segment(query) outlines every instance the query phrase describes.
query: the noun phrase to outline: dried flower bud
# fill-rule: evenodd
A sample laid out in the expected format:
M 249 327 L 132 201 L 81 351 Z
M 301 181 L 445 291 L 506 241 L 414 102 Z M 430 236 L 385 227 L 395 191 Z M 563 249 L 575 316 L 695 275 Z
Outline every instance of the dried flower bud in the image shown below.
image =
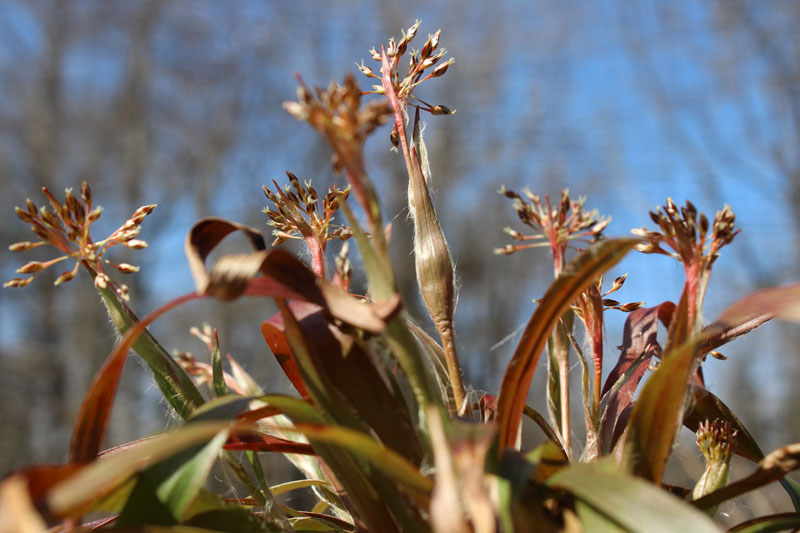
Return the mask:
M 15 212 L 18 218 L 25 223 L 29 223 L 33 222 L 34 218 L 38 212 L 37 210 L 33 215 L 29 212 L 22 209 L 18 207 L 15 207 Z
M 397 44 L 394 39 L 395 38 L 390 38 L 386 52 L 387 57 L 394 57 L 398 55 L 398 48 Z
M 32 216 L 36 216 L 38 212 L 38 210 L 35 204 L 28 198 L 27 200 L 26 198 L 26 206 L 28 213 Z
M 508 255 L 512 254 L 517 250 L 514 246 L 509 244 L 503 247 L 497 248 L 494 249 L 494 253 L 497 254 L 504 255 Z
M 132 239 L 124 244 L 129 248 L 137 250 L 147 248 L 149 244 L 145 241 L 140 239 Z
M 711 351 L 707 354 L 710 355 L 714 358 L 720 360 L 728 360 L 728 357 L 724 355 L 718 351 L 714 350 Z
M 622 288 L 627 278 L 628 274 L 626 273 L 621 276 L 620 276 L 613 281 L 612 286 L 608 293 L 614 292 Z
M 75 214 L 78 210 L 78 205 L 79 205 L 77 200 L 73 194 L 71 188 L 67 188 L 66 191 L 66 203 L 65 201 L 66 211 Z
M 84 202 L 88 205 L 90 205 L 92 201 L 92 192 L 87 182 L 83 181 L 81 184 L 81 196 Z
M 23 287 L 29 284 L 33 280 L 33 276 L 29 278 L 15 278 L 4 283 L 3 288 L 16 288 Z
M 127 285 L 122 284 L 116 287 L 115 287 L 117 295 L 121 298 L 127 303 L 130 299 L 129 293 L 129 289 Z
M 310 114 L 309 110 L 307 106 L 297 102 L 291 101 L 287 101 L 283 103 L 284 110 L 290 115 L 297 120 L 301 121 L 305 121 L 309 119 Z
M 356 65 L 360 72 L 366 76 L 371 77 L 375 75 L 372 69 L 369 67 L 363 64 L 363 62 L 360 64 L 356 63 Z
M 42 244 L 41 242 L 37 243 L 33 243 L 28 241 L 21 242 L 15 243 L 9 246 L 9 251 L 26 251 L 34 248 Z
M 434 115 L 450 115 L 455 113 L 455 110 L 451 110 L 451 109 L 443 105 L 436 105 L 431 108 L 430 112 Z
M 392 131 L 390 135 L 390 139 L 391 143 L 394 148 L 398 148 L 398 147 L 400 143 L 399 133 L 396 126 L 395 126 Z
M 407 49 L 408 42 L 404 37 L 400 42 L 397 47 L 397 51 L 396 56 L 400 57 L 406 53 Z
M 407 30 L 404 36 L 404 40 L 407 42 L 411 42 L 415 37 L 421 22 L 417 19 L 414 24 Z
M 618 307 L 619 310 L 623 312 L 631 312 L 642 307 L 645 302 L 641 301 L 639 302 L 633 302 L 624 304 Z
M 102 206 L 98 206 L 90 212 L 87 219 L 90 223 L 93 222 L 97 221 L 100 217 L 102 213 L 103 210 Z
M 381 60 L 381 54 L 374 48 L 372 48 L 369 52 L 373 60 L 380 62 Z
M 75 272 L 71 271 L 65 271 L 67 272 L 63 272 L 54 282 L 54 285 L 57 286 L 65 282 L 71 281 L 71 280 L 75 278 Z
M 612 219 L 606 218 L 593 225 L 589 232 L 598 235 L 603 232 L 610 223 Z
M 106 289 L 110 280 L 108 276 L 104 273 L 98 273 L 94 280 L 95 286 L 100 289 Z
M 36 274 L 44 270 L 45 266 L 43 263 L 36 261 L 31 261 L 16 270 L 17 273 L 24 274 Z
M 450 58 L 448 61 L 436 67 L 432 72 L 432 77 L 439 77 L 445 74 L 449 67 L 453 64 L 455 60 L 454 58 Z
M 121 263 L 117 265 L 112 265 L 118 270 L 124 273 L 134 273 L 139 271 L 140 267 L 136 266 L 126 263 Z

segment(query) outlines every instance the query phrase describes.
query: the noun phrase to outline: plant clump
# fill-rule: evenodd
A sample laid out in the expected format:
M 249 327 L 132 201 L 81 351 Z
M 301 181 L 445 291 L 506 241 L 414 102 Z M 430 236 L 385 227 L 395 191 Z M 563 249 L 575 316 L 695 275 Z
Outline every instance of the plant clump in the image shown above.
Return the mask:
M 76 419 L 65 464 L 21 468 L 0 482 L 0 530 L 122 530 L 269 532 L 330 531 L 543 532 L 612 531 L 700 533 L 721 531 L 714 519 L 718 505 L 771 482 L 780 482 L 795 504 L 795 512 L 761 517 L 732 531 L 770 531 L 779 525 L 800 526 L 800 490 L 785 475 L 800 466 L 800 444 L 791 444 L 765 455 L 737 416 L 705 386 L 702 364 L 707 354 L 775 317 L 797 320 L 800 285 L 768 289 L 743 297 L 710 323 L 703 322 L 702 310 L 712 266 L 738 232 L 728 206 L 710 220 L 689 202 L 679 209 L 671 199 L 650 214 L 658 230 L 634 229 L 634 237 L 606 237 L 611 222 L 562 190 L 557 206 L 530 191 L 501 190 L 531 234 L 505 229 L 515 242 L 496 250 L 503 255 L 541 246 L 550 248 L 555 278 L 538 297 L 495 394 L 467 392 L 456 343 L 454 263 L 430 193 L 434 183 L 420 115 L 453 115 L 448 106 L 428 104 L 417 95 L 421 85 L 452 71 L 436 31 L 416 51 L 411 47 L 421 23 L 415 22 L 401 37 L 369 52 L 379 70 L 359 64 L 361 73 L 379 83 L 364 92 L 351 75 L 325 89 L 309 89 L 300 79 L 296 101 L 283 104 L 286 111 L 318 132 L 333 151 L 333 171 L 343 173 L 347 186 L 332 185 L 325 195 L 287 171 L 288 184 L 262 188 L 269 204 L 264 210 L 275 239 L 270 248 L 261 230 L 219 218 L 200 219 L 187 233 L 185 251 L 196 289 L 140 319 L 127 304 L 129 291 L 106 275 L 106 265 L 127 274 L 139 269 L 105 257 L 112 246 L 142 249 L 141 222 L 156 206 L 144 206 L 106 239 L 94 242 L 88 228 L 100 214 L 85 183 L 79 200 L 68 190 L 63 204 L 45 189 L 51 210 L 30 201 L 16 212 L 40 240 L 10 245 L 17 252 L 50 245 L 64 254 L 55 260 L 27 263 L 5 287 L 23 287 L 47 267 L 69 258 L 77 264 L 55 282 L 72 280 L 81 265 L 90 273 L 120 337 L 92 382 Z M 147 328 L 164 314 L 193 299 L 212 298 L 225 301 L 243 297 L 272 299 L 278 312 L 265 310 L 256 326 L 295 393 L 281 394 L 267 391 L 231 356 L 224 357 L 220 334 L 211 325 L 192 331 L 208 348 L 208 357 L 167 353 Z M 401 154 L 408 176 L 408 207 L 414 223 L 413 250 L 417 283 L 434 336 L 408 314 L 398 291 L 387 228 L 364 158 L 365 139 L 391 119 L 390 144 Z M 102 448 L 122 369 L 129 352 L 143 359 L 179 424 L 175 428 L 107 451 Z M 669 255 L 684 264 L 685 281 L 677 301 L 623 303 L 607 296 L 622 290 L 628 275 L 619 276 L 604 290 L 603 277 L 627 255 L 636 251 Z M 683 425 L 694 431 L 707 468 L 694 487 L 663 487 L 665 467 Z M 297 468 L 297 480 L 275 485 L 260 463 L 264 454 L 278 454 Z M 531 391 L 547 398 L 548 413 L 539 413 L 527 403 L 541 354 L 546 353 L 547 389 Z M 244 233 L 251 248 L 206 264 L 213 250 L 231 233 Z M 619 354 L 610 354 L 605 312 L 627 312 Z M 218 460 L 235 481 L 236 497 L 207 489 L 206 482 Z M 368 287 L 365 295 L 350 292 L 350 246 L 357 246 Z M 754 462 L 752 473 L 728 484 L 732 453 Z M 314 507 L 305 510 L 277 496 L 300 489 L 312 495 Z M 305 243 L 310 265 L 279 245 L 293 238 Z M 569 372 L 576 361 L 582 372 L 579 403 L 570 387 Z M 584 442 L 575 442 L 575 405 L 586 431 Z M 539 442 L 522 432 L 524 419 L 535 423 Z M 330 240 L 344 241 L 329 270 Z

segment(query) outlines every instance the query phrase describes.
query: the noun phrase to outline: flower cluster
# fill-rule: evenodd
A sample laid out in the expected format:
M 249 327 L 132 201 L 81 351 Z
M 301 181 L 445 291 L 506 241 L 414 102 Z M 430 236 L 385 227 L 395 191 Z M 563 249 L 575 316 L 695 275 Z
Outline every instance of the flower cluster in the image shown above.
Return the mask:
M 668 198 L 665 205 L 649 213 L 650 217 L 658 226 L 660 231 L 652 231 L 642 228 L 632 230 L 633 234 L 643 238 L 646 242 L 642 243 L 638 248 L 641 252 L 668 255 L 686 264 L 700 258 L 705 257 L 709 266 L 715 261 L 721 248 L 730 243 L 739 232 L 735 227 L 735 215 L 728 204 L 716 214 L 711 225 L 706 215 L 698 212 L 695 206 L 688 199 L 683 207 L 678 208 L 672 199 Z M 662 248 L 662 244 L 670 248 L 672 253 Z
M 295 175 L 287 171 L 286 173 L 291 185 L 287 185 L 282 188 L 274 180 L 275 192 L 264 186 L 263 190 L 268 200 L 274 205 L 275 209 L 264 208 L 263 212 L 270 218 L 268 224 L 274 227 L 273 233 L 275 237 L 274 246 L 288 239 L 306 239 L 315 235 L 323 244 L 332 239 L 347 240 L 353 235 L 350 227 L 331 223 L 333 216 L 340 206 L 342 201 L 346 201 L 350 193 L 351 186 L 342 189 L 332 184 L 320 204 L 319 194 L 311 185 L 310 180 L 302 184 Z
M 398 43 L 392 37 L 384 50 L 389 62 L 391 84 L 400 107 L 404 110 L 411 97 L 419 104 L 419 108 L 434 115 L 451 115 L 456 111 L 444 105 L 433 105 L 412 94 L 419 85 L 430 79 L 443 76 L 455 60 L 451 58 L 444 62 L 440 62 L 446 54 L 446 50 L 439 47 L 440 30 L 429 36 L 421 50 L 411 50 L 408 71 L 401 77 L 399 73 L 400 61 L 409 49 L 408 45 L 415 38 L 420 22 L 416 21 L 403 35 Z M 378 84 L 373 85 L 373 89 L 365 94 L 387 95 L 381 74 L 374 71 L 363 63 L 356 65 L 362 73 L 369 78 L 378 80 Z M 393 147 L 397 148 L 400 142 L 398 129 L 396 125 L 390 136 Z M 375 61 L 382 63 L 381 52 L 373 48 L 369 53 Z
M 602 232 L 610 222 L 610 217 L 601 217 L 596 210 L 588 211 L 583 210 L 584 197 L 574 201 L 570 198 L 568 189 L 562 189 L 559 205 L 555 207 L 551 206 L 549 196 L 545 196 L 544 205 L 539 197 L 527 189 L 523 189 L 524 196 L 502 187 L 500 193 L 513 200 L 516 213 L 522 223 L 532 228 L 537 232 L 532 235 L 526 235 L 511 228 L 505 228 L 505 232 L 514 239 L 525 243 L 515 245 L 509 244 L 494 251 L 499 254 L 511 254 L 520 250 L 535 247 L 550 246 L 554 256 L 556 274 L 560 273 L 564 263 L 564 253 L 569 241 L 577 239 L 590 243 L 602 238 Z
M 8 248 L 12 251 L 26 251 L 48 244 L 61 251 L 64 255 L 44 262 L 31 261 L 16 270 L 21 274 L 29 274 L 28 278 L 15 278 L 5 283 L 3 287 L 25 287 L 40 273 L 51 266 L 68 259 L 75 259 L 75 264 L 73 268 L 60 274 L 55 281 L 55 286 L 71 280 L 77 275 L 78 267 L 82 265 L 94 276 L 95 284 L 102 289 L 110 285 L 122 299 L 128 300 L 128 288 L 124 285 L 113 282 L 106 274 L 104 264 L 124 273 L 138 272 L 139 267 L 126 263 L 115 263 L 106 258 L 105 254 L 109 248 L 119 245 L 138 250 L 146 247 L 148 243 L 137 238 L 144 218 L 154 210 L 156 205 L 142 206 L 121 226 L 101 241 L 94 242 L 90 233 L 90 227 L 102 214 L 102 206 L 92 208 L 92 194 L 87 182 L 82 182 L 80 200 L 73 194 L 71 189 L 66 189 L 65 202 L 61 204 L 46 187 L 42 189 L 50 204 L 52 211 L 45 206 L 39 208 L 28 198 L 25 208 L 16 207 L 16 213 L 19 219 L 30 224 L 31 231 L 42 240 L 35 242 L 26 241 L 13 244 Z
M 327 89 L 315 88 L 313 93 L 300 79 L 297 91 L 298 101 L 286 101 L 283 106 L 288 113 L 298 120 L 307 122 L 326 138 L 334 149 L 334 167 L 337 171 L 344 168 L 357 174 L 364 169 L 352 167 L 355 162 L 350 160 L 359 154 L 364 141 L 377 127 L 387 122 L 391 114 L 391 110 L 386 102 L 373 101 L 361 107 L 362 93 L 353 75 L 347 75 L 342 85 L 331 83 Z

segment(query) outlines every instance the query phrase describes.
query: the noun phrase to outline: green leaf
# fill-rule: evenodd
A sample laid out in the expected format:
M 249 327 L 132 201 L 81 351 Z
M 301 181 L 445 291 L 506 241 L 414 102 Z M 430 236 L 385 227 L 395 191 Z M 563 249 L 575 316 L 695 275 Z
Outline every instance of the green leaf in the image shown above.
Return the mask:
M 640 479 L 618 472 L 613 462 L 602 461 L 594 463 L 578 463 L 560 471 L 549 478 L 546 485 L 567 490 L 574 494 L 577 499 L 586 503 L 617 528 L 608 531 L 616 531 L 619 525 L 631 532 L 651 533 L 655 531 L 662 533 L 718 533 L 722 531 L 703 513 L 668 493 Z M 591 520 L 599 520 L 599 516 L 593 516 Z
M 214 390 L 217 396 L 224 396 L 230 393 L 225 382 L 220 348 L 218 335 L 216 329 L 213 330 L 213 342 L 211 355 L 212 359 L 212 373 Z
M 730 533 L 775 533 L 800 528 L 800 513 L 784 513 L 761 517 L 756 518 L 737 525 L 729 530 Z
M 167 403 L 173 408 L 178 415 L 185 419 L 194 408 L 202 404 L 204 400 L 194 383 L 184 370 L 148 331 L 144 330 L 132 345 L 133 350 L 143 359 L 152 372 L 155 381 Z M 133 312 L 117 295 L 113 290 L 107 288 L 103 289 L 98 288 L 111 319 L 118 331 L 123 335 L 139 321 L 137 317 Z
M 600 242 L 582 253 L 564 269 L 559 277 L 548 289 L 528 323 L 504 376 L 498 397 L 497 421 L 499 428 L 499 448 L 513 446 L 516 440 L 527 395 L 539 357 L 558 319 L 587 286 L 595 281 L 597 277 L 620 261 L 640 240 L 626 238 L 624 239 L 611 239 Z
M 228 437 L 228 431 L 222 431 L 209 442 L 197 450 L 191 449 L 187 451 L 188 461 L 180 461 L 180 465 L 174 471 L 158 488 L 156 492 L 160 500 L 168 507 L 175 517 L 181 520 L 185 515 L 187 510 L 200 489 L 206 481 L 211 469 Z M 168 469 L 174 469 L 173 464 Z
M 136 446 L 128 447 L 113 455 L 90 464 L 54 487 L 47 496 L 48 505 L 56 514 L 68 514 L 70 510 L 76 508 L 109 492 L 124 482 L 134 473 L 195 445 L 207 442 L 220 432 L 230 427 L 231 423 L 227 421 L 214 421 L 193 423 L 171 432 L 140 441 Z
M 603 513 L 598 511 L 583 500 L 576 500 L 575 505 L 576 511 L 583 527 L 584 531 L 596 533 L 628 533 L 628 530 L 622 527 Z

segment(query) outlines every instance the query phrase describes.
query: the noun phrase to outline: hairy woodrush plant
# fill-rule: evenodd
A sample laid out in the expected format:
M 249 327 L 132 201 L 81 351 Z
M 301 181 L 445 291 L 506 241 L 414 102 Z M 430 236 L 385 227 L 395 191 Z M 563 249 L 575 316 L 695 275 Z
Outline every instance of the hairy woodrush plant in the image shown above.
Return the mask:
M 274 532 L 310 531 L 565 532 L 581 531 L 702 532 L 722 531 L 712 519 L 720 503 L 777 480 L 791 497 L 795 510 L 737 526 L 732 531 L 771 531 L 778 527 L 800 527 L 800 491 L 785 475 L 800 466 L 800 443 L 764 454 L 737 416 L 706 387 L 701 368 L 707 354 L 775 317 L 799 321 L 800 284 L 757 292 L 732 304 L 715 322 L 703 324 L 702 310 L 713 263 L 738 232 L 728 206 L 711 221 L 688 201 L 680 210 L 671 199 L 650 214 L 658 230 L 636 229 L 634 237 L 606 238 L 611 219 L 587 210 L 564 189 L 556 205 L 528 191 L 501 190 L 531 234 L 506 228 L 514 243 L 496 249 L 502 255 L 548 246 L 556 280 L 544 291 L 517 344 L 496 395 L 467 393 L 456 347 L 454 265 L 430 192 L 434 184 L 420 116 L 453 115 L 451 108 L 427 103 L 418 96 L 422 84 L 449 73 L 454 60 L 445 60 L 438 30 L 413 50 L 419 21 L 397 39 L 369 52 L 378 69 L 360 63 L 357 70 L 377 83 L 364 92 L 351 74 L 341 83 L 311 90 L 300 79 L 296 100 L 283 104 L 286 111 L 318 132 L 332 148 L 334 171 L 343 173 L 348 186 L 332 185 L 325 195 L 287 171 L 288 183 L 262 187 L 269 205 L 264 209 L 275 240 L 269 249 L 262 231 L 220 218 L 201 219 L 188 232 L 184 248 L 196 288 L 139 319 L 128 306 L 128 290 L 108 275 L 107 266 L 128 274 L 139 269 L 105 257 L 111 247 L 142 248 L 141 223 L 155 206 L 144 206 L 107 238 L 94 242 L 89 227 L 100 214 L 85 183 L 79 200 L 68 189 L 63 204 L 45 189 L 51 209 L 39 208 L 30 200 L 16 212 L 40 240 L 10 245 L 17 252 L 48 245 L 61 251 L 57 260 L 26 263 L 6 287 L 23 287 L 52 264 L 72 258 L 77 265 L 56 279 L 56 284 L 73 279 L 81 266 L 89 272 L 121 336 L 93 381 L 75 422 L 65 465 L 35 465 L 12 473 L 0 483 L 0 531 L 106 530 Z M 214 298 L 225 301 L 245 297 L 274 299 L 279 312 L 260 318 L 263 338 L 297 394 L 269 394 L 231 357 L 223 358 L 219 334 L 211 325 L 191 331 L 208 346 L 208 359 L 166 352 L 146 328 L 160 317 L 191 299 Z M 390 119 L 393 123 L 387 144 L 402 154 L 408 176 L 408 206 L 414 222 L 414 255 L 418 287 L 438 340 L 405 312 L 389 253 L 389 234 L 364 158 L 365 139 Z M 131 349 L 145 360 L 170 407 L 182 420 L 180 427 L 108 450 L 101 449 L 123 365 Z M 623 303 L 607 296 L 623 289 L 627 273 L 604 288 L 603 275 L 636 249 L 671 256 L 684 265 L 685 283 L 677 303 Z M 661 486 L 678 431 L 684 425 L 693 431 L 708 467 L 693 489 Z M 574 443 L 568 374 L 573 356 L 581 367 L 585 443 Z M 619 354 L 603 383 L 607 339 L 605 311 L 628 312 Z M 547 351 L 549 419 L 526 404 L 538 360 Z M 232 499 L 204 488 L 216 460 L 221 459 L 248 495 Z M 271 485 L 259 457 L 279 453 L 297 468 L 299 479 Z M 358 247 L 368 286 L 366 295 L 350 293 L 350 244 Z M 237 231 L 245 236 L 252 249 L 206 261 L 222 240 Z M 298 509 L 275 498 L 292 490 L 311 490 L 315 503 L 311 509 Z M 751 474 L 728 485 L 732 453 L 757 464 Z M 521 436 L 524 416 L 536 423 L 546 442 L 534 447 Z M 298 238 L 307 246 L 310 266 L 277 245 Z M 329 241 L 344 240 L 331 270 Z M 667 331 L 665 346 L 658 342 L 659 323 Z

